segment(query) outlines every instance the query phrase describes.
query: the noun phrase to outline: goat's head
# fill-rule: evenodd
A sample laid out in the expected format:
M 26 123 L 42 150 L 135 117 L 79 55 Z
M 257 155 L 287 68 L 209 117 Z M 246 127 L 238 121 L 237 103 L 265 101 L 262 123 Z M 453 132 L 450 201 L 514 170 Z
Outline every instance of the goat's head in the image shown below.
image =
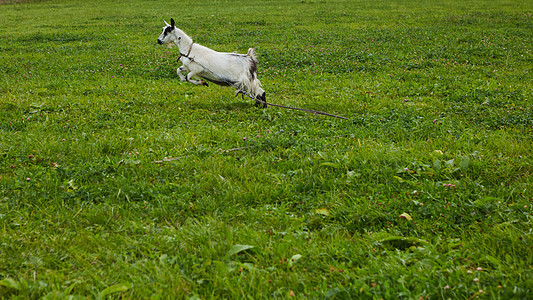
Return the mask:
M 166 25 L 163 29 L 163 31 L 157 41 L 160 44 L 167 44 L 175 41 L 181 39 L 181 37 L 175 35 L 174 32 L 176 28 L 175 26 L 175 22 L 173 18 L 171 18 L 171 22 L 170 26 L 165 20 L 165 25 Z

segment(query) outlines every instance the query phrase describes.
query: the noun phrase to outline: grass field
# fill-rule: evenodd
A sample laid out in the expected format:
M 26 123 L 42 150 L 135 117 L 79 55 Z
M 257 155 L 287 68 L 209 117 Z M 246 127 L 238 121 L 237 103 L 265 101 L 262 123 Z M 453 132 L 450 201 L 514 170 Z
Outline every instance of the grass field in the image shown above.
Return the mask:
M 370 1 L 221 1 L 64 1 L 58 0 L 1 4 L 0 13 L 0 298 L 30 299 L 121 298 L 188 299 L 231 298 L 434 299 L 525 299 L 533 295 L 533 158 L 533 3 L 529 1 Z M 324 111 L 348 117 L 349 121 L 278 108 L 256 109 L 250 99 L 233 98 L 234 90 L 217 86 L 201 87 L 179 82 L 176 72 L 177 49 L 155 45 L 164 25 L 171 18 L 198 43 L 220 51 L 244 53 L 253 46 L 260 56 L 259 77 L 271 103 Z

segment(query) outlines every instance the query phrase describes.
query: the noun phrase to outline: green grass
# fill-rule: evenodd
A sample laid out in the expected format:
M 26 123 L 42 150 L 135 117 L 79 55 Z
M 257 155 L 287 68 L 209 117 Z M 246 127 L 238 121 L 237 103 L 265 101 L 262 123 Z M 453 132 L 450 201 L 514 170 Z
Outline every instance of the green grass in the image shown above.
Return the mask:
M 94 1 L 44 1 L 0 5 L 0 286 L 0 298 L 251 298 L 378 298 L 526 299 L 533 293 L 533 244 L 531 210 L 533 199 L 533 81 L 533 6 L 530 1 L 226 1 Z M 244 52 L 254 46 L 260 57 L 259 75 L 271 103 L 315 109 L 348 117 L 349 121 L 276 108 L 256 109 L 251 101 L 233 97 L 233 90 L 217 86 L 199 87 L 180 82 L 175 74 L 177 50 L 155 45 L 164 21 L 172 18 L 199 43 L 218 50 Z

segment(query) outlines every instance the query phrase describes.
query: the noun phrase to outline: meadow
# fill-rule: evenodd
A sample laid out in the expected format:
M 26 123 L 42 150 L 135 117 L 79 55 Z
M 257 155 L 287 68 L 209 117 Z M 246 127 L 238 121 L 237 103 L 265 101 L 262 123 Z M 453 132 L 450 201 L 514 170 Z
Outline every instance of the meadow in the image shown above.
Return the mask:
M 213 298 L 246 299 L 306 298 L 357 299 L 526 299 L 533 295 L 533 156 L 533 5 L 532 1 L 316 0 L 286 1 L 278 0 L 52 1 L 3 1 L 0 10 L 0 299 L 208 299 Z M 271 103 L 324 111 L 349 118 L 345 120 L 273 107 L 258 110 L 250 99 L 235 98 L 233 89 L 212 85 L 205 87 L 180 82 L 176 74 L 178 49 L 159 46 L 155 41 L 171 18 L 198 43 L 219 51 L 244 53 L 253 46 L 259 56 L 258 76 Z

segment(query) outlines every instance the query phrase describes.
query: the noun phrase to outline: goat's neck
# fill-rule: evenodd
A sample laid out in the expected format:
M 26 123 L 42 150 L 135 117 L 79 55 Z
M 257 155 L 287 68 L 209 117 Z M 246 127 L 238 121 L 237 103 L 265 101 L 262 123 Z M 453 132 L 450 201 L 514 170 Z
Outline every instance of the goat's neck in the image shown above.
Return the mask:
M 193 41 L 190 37 L 180 30 L 178 34 L 179 37 L 181 37 L 181 39 L 175 39 L 175 44 L 178 46 L 180 53 L 188 53 L 193 43 Z
M 177 43 L 176 43 L 179 49 L 180 53 L 187 54 L 190 52 L 191 48 L 193 43 L 191 42 L 187 42 L 181 41 Z

